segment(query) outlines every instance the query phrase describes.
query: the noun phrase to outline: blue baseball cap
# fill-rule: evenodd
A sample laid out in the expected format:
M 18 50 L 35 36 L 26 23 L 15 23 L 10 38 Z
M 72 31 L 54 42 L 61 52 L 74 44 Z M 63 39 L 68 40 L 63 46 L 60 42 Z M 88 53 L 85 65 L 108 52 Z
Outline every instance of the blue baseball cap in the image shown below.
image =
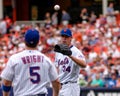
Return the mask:
M 61 35 L 65 35 L 69 37 L 72 37 L 72 33 L 70 29 L 66 28 L 68 29 L 62 29 L 60 33 Z
M 40 36 L 39 32 L 35 29 L 30 29 L 26 31 L 25 36 L 25 42 L 31 45 L 35 45 L 39 42 Z

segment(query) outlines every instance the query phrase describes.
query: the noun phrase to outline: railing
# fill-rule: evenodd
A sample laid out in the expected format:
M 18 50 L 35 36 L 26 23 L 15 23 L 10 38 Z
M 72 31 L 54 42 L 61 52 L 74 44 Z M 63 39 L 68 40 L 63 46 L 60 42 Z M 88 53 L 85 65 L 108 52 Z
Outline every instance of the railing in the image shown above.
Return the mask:
M 40 26 L 44 26 L 45 25 L 45 21 L 39 20 L 41 21 L 16 21 L 16 24 L 19 25 L 24 25 L 22 24 L 29 25 L 33 25 L 40 24 Z

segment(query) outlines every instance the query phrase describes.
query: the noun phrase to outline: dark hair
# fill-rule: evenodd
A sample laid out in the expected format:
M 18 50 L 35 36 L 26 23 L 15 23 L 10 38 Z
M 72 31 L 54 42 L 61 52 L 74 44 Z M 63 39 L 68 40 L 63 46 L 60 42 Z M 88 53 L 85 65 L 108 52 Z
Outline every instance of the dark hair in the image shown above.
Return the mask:
M 26 42 L 25 41 L 26 46 L 31 48 L 35 48 L 36 47 L 38 43 L 34 44 L 30 44 Z

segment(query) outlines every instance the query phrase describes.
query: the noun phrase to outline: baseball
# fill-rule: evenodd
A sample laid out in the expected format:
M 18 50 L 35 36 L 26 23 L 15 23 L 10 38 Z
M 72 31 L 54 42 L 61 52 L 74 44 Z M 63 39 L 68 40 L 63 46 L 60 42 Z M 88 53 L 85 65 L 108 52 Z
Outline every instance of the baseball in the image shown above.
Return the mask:
M 59 5 L 55 5 L 54 8 L 54 10 L 58 11 L 60 8 L 60 6 Z

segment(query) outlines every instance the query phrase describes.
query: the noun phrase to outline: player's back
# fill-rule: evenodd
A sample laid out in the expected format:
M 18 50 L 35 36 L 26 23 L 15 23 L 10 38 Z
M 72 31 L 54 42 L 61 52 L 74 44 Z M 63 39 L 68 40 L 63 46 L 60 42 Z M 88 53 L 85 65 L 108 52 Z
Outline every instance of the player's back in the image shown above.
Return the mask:
M 13 81 L 13 85 L 14 91 L 15 96 L 21 96 L 22 93 L 22 96 L 26 96 L 30 94 L 32 95 L 37 94 L 42 92 L 47 93 L 46 87 L 45 87 L 47 83 L 48 85 L 49 79 L 49 75 L 48 77 L 49 72 L 50 71 L 48 71 L 51 65 L 51 62 L 50 61 L 46 56 L 39 52 L 34 50 L 26 50 L 24 51 L 19 53 L 12 56 L 11 57 L 8 63 L 11 63 L 9 64 L 13 69 L 13 71 L 15 75 L 12 75 L 14 76 L 10 78 L 13 78 L 14 77 Z

